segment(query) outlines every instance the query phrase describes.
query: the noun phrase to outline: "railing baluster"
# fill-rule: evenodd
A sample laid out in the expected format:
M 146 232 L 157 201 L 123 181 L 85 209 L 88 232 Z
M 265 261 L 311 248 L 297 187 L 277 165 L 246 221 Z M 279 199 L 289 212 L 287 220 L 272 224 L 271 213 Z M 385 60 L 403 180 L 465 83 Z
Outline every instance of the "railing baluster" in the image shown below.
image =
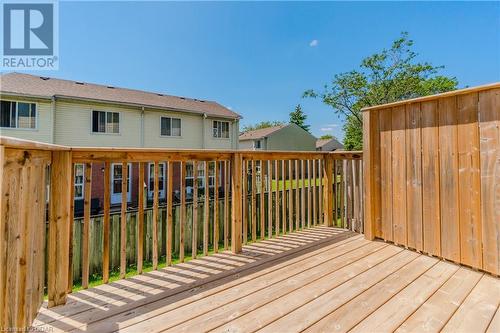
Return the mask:
M 218 185 L 219 181 L 218 172 L 219 168 L 218 167 L 218 161 L 214 161 L 214 216 L 213 220 L 214 222 L 213 247 L 214 253 L 218 253 L 219 233 L 219 215 L 218 206 L 219 208 L 218 201 Z
M 198 195 L 197 168 L 198 168 L 196 159 L 193 162 L 193 193 L 192 204 L 193 208 L 192 213 L 192 258 L 195 259 L 197 255 L 197 236 L 198 214 Z
M 180 211 L 179 234 L 179 261 L 184 263 L 184 238 L 186 207 L 185 179 L 186 169 L 186 163 L 181 161 L 180 164 L 180 171 L 181 169 L 180 176 Z
M 170 161 L 167 162 L 168 174 L 166 190 L 167 204 L 166 210 L 167 208 L 167 251 L 166 249 L 167 257 L 167 265 L 170 266 L 172 261 L 172 255 L 173 233 L 173 223 L 174 225 L 173 216 L 173 163 Z
M 288 176 L 289 180 L 288 185 L 289 183 L 288 190 L 288 214 L 289 232 L 293 232 L 293 190 L 292 165 L 292 161 L 288 159 Z
M 282 168 L 281 167 L 282 187 L 282 191 L 281 195 L 282 199 L 282 228 L 283 234 L 286 234 L 287 230 L 286 225 L 287 218 L 286 217 L 286 176 L 285 178 L 286 172 L 286 167 L 285 160 L 281 160 L 281 164 Z
M 259 197 L 260 205 L 259 203 L 260 212 L 260 216 L 259 220 L 260 224 L 260 238 L 263 239 L 265 238 L 265 210 L 264 203 L 265 205 L 264 195 L 265 191 L 264 170 L 264 161 L 262 160 L 261 159 L 259 163 L 260 167 L 260 193 Z
M 312 194 L 313 214 L 313 225 L 317 225 L 318 221 L 317 220 L 317 195 L 316 190 L 317 192 L 317 188 L 316 179 L 317 181 L 316 174 L 316 164 L 317 160 L 314 159 L 310 162 L 312 162 L 312 179 L 313 177 L 312 186 Z
M 295 230 L 299 230 L 300 211 L 299 198 L 299 172 L 298 167 L 299 165 L 298 160 L 295 160 L 294 163 L 295 170 L 294 175 L 294 179 L 295 199 Z
M 280 231 L 280 200 L 279 196 L 280 188 L 279 183 L 280 185 L 279 178 L 279 162 L 278 160 L 274 160 L 275 178 L 275 235 L 279 237 Z
M 340 178 L 340 213 L 341 217 L 340 226 L 341 227 L 345 228 L 346 224 L 345 223 L 345 206 L 344 202 L 345 190 L 345 170 L 344 166 L 345 162 L 343 159 L 341 162 L 340 160 L 340 166 L 339 171 L 341 175 Z
M 305 165 L 304 160 L 301 160 L 301 191 L 300 189 L 301 195 L 301 228 L 304 229 L 305 227 L 306 218 L 305 207 L 305 190 L 306 192 L 305 185 Z
M 242 251 L 241 232 L 242 223 L 241 219 L 242 215 L 241 214 L 242 192 L 241 193 L 242 185 L 242 160 L 240 154 L 236 153 L 233 155 L 232 164 L 231 162 L 232 170 L 231 184 L 232 192 L 232 207 L 231 212 L 232 216 L 231 220 L 232 225 L 231 230 L 232 233 L 231 238 L 231 248 L 233 253 L 238 253 Z
M 89 277 L 89 254 L 90 226 L 90 218 L 91 210 L 90 212 L 91 204 L 90 206 L 91 200 L 92 164 L 90 163 L 85 164 L 84 195 L 84 212 L 82 234 L 82 286 L 84 289 L 88 289 Z
M 229 188 L 230 174 L 229 170 L 230 166 L 230 161 L 225 160 L 227 161 L 224 161 L 224 230 L 223 234 L 224 242 L 224 250 L 228 250 L 229 240 L 228 241 L 229 234 Z
M 104 174 L 104 191 L 103 230 L 103 262 L 102 260 L 103 268 L 103 282 L 108 284 L 109 278 L 109 247 L 110 225 L 110 180 L 110 163 L 105 161 Z
M 137 224 L 137 272 L 141 275 L 143 268 L 143 249 L 144 227 L 144 180 L 145 164 L 142 162 L 139 163 L 138 190 L 138 201 Z
M 267 192 L 268 198 L 267 196 L 268 210 L 267 222 L 268 226 L 268 238 L 272 238 L 272 201 L 273 192 L 272 189 L 272 173 L 273 175 L 272 165 L 270 160 L 268 160 L 267 163 Z
M 204 164 L 205 168 L 204 177 L 205 175 L 204 188 L 204 212 L 203 235 L 203 253 L 205 256 L 208 255 L 209 239 L 209 225 L 210 207 L 209 172 L 209 162 L 205 160 Z
M 71 186 L 69 190 L 70 190 L 70 198 L 71 198 L 70 202 L 69 223 L 69 250 L 68 257 L 69 255 L 68 270 L 68 279 L 67 292 L 70 293 L 72 292 L 73 282 L 73 241 L 74 219 L 74 186 Z M 75 164 L 71 162 L 71 183 L 74 184 L 75 182 Z
M 153 207 L 152 230 L 153 238 L 152 243 L 153 269 L 156 270 L 158 266 L 158 229 L 159 195 L 159 165 L 158 161 L 154 161 L 154 184 L 153 203 Z
M 243 244 L 247 244 L 248 234 L 248 179 L 248 164 L 247 160 L 243 160 L 242 163 L 242 214 L 243 218 L 242 222 L 243 234 Z
M 323 224 L 324 224 L 324 215 L 323 204 L 324 204 L 323 200 L 324 196 L 323 189 L 323 184 L 324 180 L 322 174 L 324 160 L 318 160 L 318 175 L 319 181 L 318 196 L 319 194 L 318 205 L 319 205 L 318 212 L 319 216 L 318 223 Z M 325 225 L 329 226 L 329 223 Z
M 120 227 L 120 278 L 125 278 L 126 274 L 126 243 L 127 239 L 126 234 L 127 229 L 126 226 L 127 200 L 128 180 L 128 165 L 126 161 L 123 161 L 121 169 L 122 169 L 121 198 L 121 204 Z
M 308 182 L 307 193 L 307 224 L 308 228 L 310 228 L 312 224 L 312 206 L 311 202 L 312 198 L 311 188 L 312 184 L 311 175 L 312 177 L 311 166 L 311 160 L 307 160 L 307 178 Z
M 251 180 L 251 202 L 252 216 L 251 227 L 252 237 L 252 241 L 256 242 L 256 221 L 257 217 L 256 206 L 256 161 L 252 159 Z

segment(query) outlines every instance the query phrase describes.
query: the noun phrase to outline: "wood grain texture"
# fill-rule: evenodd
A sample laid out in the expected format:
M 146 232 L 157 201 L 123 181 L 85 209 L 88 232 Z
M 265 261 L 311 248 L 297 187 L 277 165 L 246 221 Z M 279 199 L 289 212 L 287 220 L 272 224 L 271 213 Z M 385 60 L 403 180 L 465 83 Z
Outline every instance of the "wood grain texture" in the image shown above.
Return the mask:
M 124 161 L 121 166 L 122 171 L 121 196 L 121 204 L 120 227 L 120 278 L 125 278 L 126 272 L 126 257 L 127 235 L 127 203 L 128 181 L 128 164 Z
M 406 113 L 404 105 L 403 107 L 392 108 L 392 189 L 393 241 L 397 244 L 407 245 L 407 217 L 406 206 L 407 202 L 406 197 L 406 153 Z
M 479 149 L 480 149 L 478 118 L 478 93 L 458 96 L 457 100 L 458 116 L 458 162 L 459 172 L 458 176 L 459 186 L 459 208 L 460 252 L 460 262 L 467 265 L 477 268 L 482 268 L 481 241 L 481 181 Z
M 139 171 L 138 180 L 138 201 L 137 224 L 137 255 L 137 272 L 141 275 L 143 268 L 143 249 L 144 227 L 144 192 L 145 186 L 144 179 L 145 165 L 143 162 L 139 162 L 138 173 Z M 167 264 L 169 256 L 168 245 L 167 247 Z M 168 204 L 168 190 L 167 193 L 167 203 L 168 207 L 170 207 Z M 167 244 L 168 242 L 168 235 L 167 237 Z M 168 171 L 170 174 L 170 169 Z M 167 224 L 168 226 L 168 219 Z
M 458 158 L 458 138 L 457 123 L 458 117 L 456 105 L 456 97 L 440 98 L 438 102 L 439 116 L 439 132 L 440 164 L 440 181 L 441 235 L 446 237 L 441 237 L 441 254 L 444 258 L 458 262 L 460 259 L 460 242 L 459 219 L 459 196 L 458 175 L 459 171 Z
M 186 194 L 185 188 L 186 162 L 180 162 L 180 199 L 179 236 L 179 261 L 184 263 L 185 249 L 184 242 L 184 238 L 186 219 Z
M 232 197 L 231 206 L 232 204 L 231 213 L 232 214 L 231 221 L 231 251 L 236 254 L 242 252 L 242 211 L 242 197 L 247 195 L 246 193 L 242 193 L 242 183 L 246 182 L 246 177 L 241 178 L 245 171 L 242 168 L 242 160 L 241 155 L 235 154 L 231 162 L 231 169 L 232 173 L 231 178 L 231 187 Z M 247 201 L 243 200 L 243 204 Z
M 422 215 L 423 211 L 422 204 L 422 156 L 421 133 L 421 116 L 420 103 L 406 105 L 406 175 L 407 183 L 406 190 L 407 200 L 407 225 L 408 237 L 407 246 L 414 249 L 421 251 L 423 250 L 423 230 Z
M 500 275 L 500 164 L 500 89 L 496 89 L 488 91 L 479 92 L 480 141 L 481 186 L 481 207 L 483 256 L 483 269 L 493 274 Z
M 426 253 L 441 256 L 441 218 L 440 209 L 441 205 L 440 192 L 440 173 L 439 150 L 439 128 L 438 101 L 421 102 L 421 118 L 422 128 L 421 132 L 422 148 L 422 193 L 423 191 L 422 206 L 423 240 L 423 249 Z
M 158 231 L 159 209 L 159 162 L 155 160 L 154 165 L 154 171 L 153 182 L 154 186 L 153 193 L 153 207 L 152 230 L 152 262 L 153 268 L 155 271 L 158 267 L 158 251 L 159 253 L 158 244 Z M 181 217 L 181 226 L 183 223 Z M 180 181 L 182 182 L 183 177 Z
M 197 236 L 198 232 L 197 228 L 198 224 L 198 166 L 197 161 L 193 161 L 193 189 L 192 222 L 192 246 L 191 244 L 192 251 L 191 255 L 193 259 L 196 258 L 197 254 L 198 243 Z M 225 203 L 224 208 L 225 206 L 224 219 L 224 226 L 225 224 L 224 230 L 227 230 L 226 224 L 228 219 L 226 210 L 227 206 L 227 186 L 225 186 L 224 194 L 225 196 Z M 225 233 L 224 242 L 226 249 L 227 247 L 227 238 Z M 226 164 L 224 170 L 227 171 L 227 166 Z M 227 181 L 227 175 L 224 179 Z
M 91 215 L 90 206 L 91 199 L 92 169 L 92 164 L 90 163 L 85 164 L 84 193 L 84 213 L 82 233 L 82 286 L 84 289 L 88 288 L 89 278 L 89 266 L 90 244 L 89 245 L 90 237 L 90 213 Z
M 393 190 L 392 181 L 392 111 L 390 108 L 379 110 L 380 138 L 380 165 L 381 175 L 380 179 L 381 193 L 381 228 L 380 232 L 377 236 L 386 240 L 393 240 L 393 221 L 392 212 L 393 208 L 392 201 L 393 196 L 392 193 Z

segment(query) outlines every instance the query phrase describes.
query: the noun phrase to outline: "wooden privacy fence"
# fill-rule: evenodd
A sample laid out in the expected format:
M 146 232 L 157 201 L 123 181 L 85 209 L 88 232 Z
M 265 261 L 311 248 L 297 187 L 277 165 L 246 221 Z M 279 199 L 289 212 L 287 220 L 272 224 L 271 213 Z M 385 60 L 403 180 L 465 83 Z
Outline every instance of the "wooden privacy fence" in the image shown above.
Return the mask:
M 194 257 L 229 248 L 236 253 L 241 251 L 243 243 L 278 235 L 320 224 L 340 226 L 361 232 L 363 228 L 361 152 L 250 152 L 238 151 L 90 148 L 71 148 L 0 137 L 2 178 L 0 270 L 0 322 L 2 328 L 29 326 L 43 300 L 44 270 L 43 258 L 47 257 L 47 290 L 49 307 L 65 303 L 75 281 L 81 281 L 83 287 L 88 288 L 91 269 L 101 266 L 100 274 L 104 283 L 109 282 L 110 272 L 116 268 L 123 279 L 131 265 L 142 274 L 144 262 L 150 261 L 155 270 L 163 258 L 167 266 L 175 259 L 182 263 L 187 256 Z M 91 216 L 92 186 L 101 187 L 103 192 L 103 212 L 98 216 Z M 74 194 L 80 190 L 84 198 L 82 218 L 74 218 Z M 139 170 L 137 183 L 128 183 L 129 170 Z M 133 204 L 129 198 L 131 184 L 137 187 L 137 203 Z M 194 173 L 190 185 L 191 191 L 186 191 L 188 170 Z M 151 182 L 152 200 L 147 197 L 145 182 Z M 48 210 L 48 243 L 45 249 L 45 224 Z M 75 164 L 84 165 L 83 175 L 75 172 Z M 97 168 L 101 176 L 94 178 L 92 170 Z M 150 170 L 152 177 L 145 180 L 145 170 Z M 112 206 L 112 198 L 121 200 Z M 180 187 L 178 193 L 174 193 L 175 185 Z M 179 166 L 178 173 L 174 172 L 175 165 Z M 74 271 L 82 277 L 73 277 Z
M 363 111 L 364 131 L 365 215 L 365 233 L 370 240 L 376 237 L 495 274 L 500 275 L 500 84 L 493 84 L 368 108 Z

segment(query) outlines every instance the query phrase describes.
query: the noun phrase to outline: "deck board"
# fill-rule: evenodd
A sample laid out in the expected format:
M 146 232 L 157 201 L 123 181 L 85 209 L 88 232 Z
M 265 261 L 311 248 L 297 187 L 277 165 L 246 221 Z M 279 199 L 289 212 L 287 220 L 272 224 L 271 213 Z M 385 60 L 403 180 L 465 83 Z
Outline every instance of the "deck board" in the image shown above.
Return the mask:
M 367 241 L 360 235 L 338 228 L 318 227 L 243 246 L 243 253 L 236 255 L 226 252 L 180 264 L 71 294 L 66 305 L 49 309 L 44 304 L 34 324 L 37 328 L 53 332 L 67 331 L 112 332 L 116 331 L 131 332 L 256 332 L 345 332 L 350 331 L 369 332 L 411 332 L 466 331 L 473 327 L 476 332 L 498 332 L 499 320 L 500 279 L 478 272 L 379 241 Z

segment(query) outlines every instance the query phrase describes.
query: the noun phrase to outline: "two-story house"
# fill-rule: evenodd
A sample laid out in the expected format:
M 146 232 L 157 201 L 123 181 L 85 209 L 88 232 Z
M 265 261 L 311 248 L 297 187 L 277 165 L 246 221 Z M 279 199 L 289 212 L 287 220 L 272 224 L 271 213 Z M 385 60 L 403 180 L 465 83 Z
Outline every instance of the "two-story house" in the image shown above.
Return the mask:
M 212 149 L 238 149 L 239 115 L 216 102 L 103 85 L 16 73 L 0 75 L 0 135 L 70 146 L 103 147 L 126 147 Z M 111 169 L 111 204 L 121 203 L 121 164 L 112 164 Z M 98 165 L 93 165 L 93 180 L 92 197 L 102 205 L 102 180 L 102 168 Z M 129 164 L 129 202 L 134 203 L 137 193 L 138 168 Z M 83 199 L 83 183 L 84 165 L 76 164 L 75 169 L 75 200 Z M 146 168 L 147 191 L 149 198 L 153 192 L 153 164 Z M 165 196 L 166 179 L 165 174 L 165 164 L 160 164 L 160 199 Z M 200 187 L 205 186 L 203 165 L 199 164 L 200 168 L 197 173 Z M 192 182 L 195 173 L 187 165 L 187 183 Z M 176 164 L 174 176 L 179 170 Z

